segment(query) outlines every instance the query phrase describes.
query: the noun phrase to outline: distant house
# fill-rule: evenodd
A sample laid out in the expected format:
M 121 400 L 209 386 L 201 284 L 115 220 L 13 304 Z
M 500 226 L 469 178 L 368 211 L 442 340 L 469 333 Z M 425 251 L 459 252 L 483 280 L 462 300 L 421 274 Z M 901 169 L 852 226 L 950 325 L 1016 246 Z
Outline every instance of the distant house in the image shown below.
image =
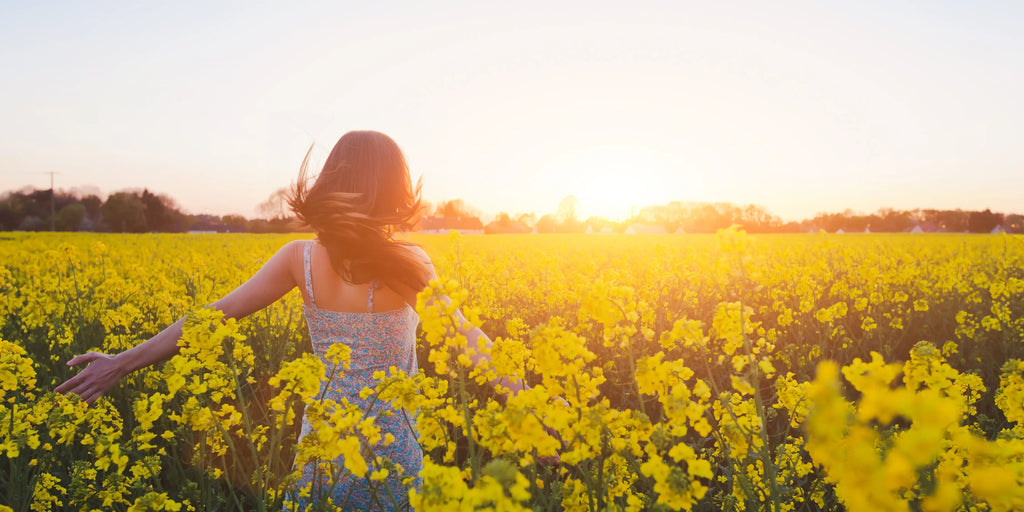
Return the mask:
M 919 223 L 909 230 L 910 233 L 934 233 L 942 231 L 940 227 L 934 223 L 929 221 Z
M 668 233 L 664 226 L 655 224 L 634 223 L 625 230 L 625 234 L 666 234 Z
M 1007 233 L 1007 229 L 1002 225 L 996 225 L 990 232 L 990 234 L 1003 234 Z
M 519 222 L 506 222 L 502 223 L 497 221 L 492 221 L 484 226 L 484 234 L 518 234 L 529 233 L 532 229 L 528 226 Z
M 834 233 L 839 234 L 843 234 L 846 232 L 841 228 L 840 228 Z
M 456 230 L 463 234 L 484 234 L 484 227 L 481 221 L 478 217 L 461 216 L 455 217 L 448 217 L 430 216 L 421 219 L 420 226 L 420 231 L 425 234 L 446 234 L 452 230 Z
M 197 217 L 197 221 L 190 226 L 188 232 L 191 233 L 213 233 L 224 232 L 225 228 L 218 217 L 209 215 L 201 215 Z

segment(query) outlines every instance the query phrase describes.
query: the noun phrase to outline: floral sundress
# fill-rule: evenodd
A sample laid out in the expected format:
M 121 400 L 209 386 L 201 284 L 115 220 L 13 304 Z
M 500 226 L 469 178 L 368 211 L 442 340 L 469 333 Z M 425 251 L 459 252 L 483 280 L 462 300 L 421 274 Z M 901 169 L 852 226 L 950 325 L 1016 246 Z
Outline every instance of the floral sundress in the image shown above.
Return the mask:
M 349 473 L 333 487 L 330 497 L 334 504 L 346 510 L 392 510 L 396 508 L 382 485 L 389 487 L 390 495 L 397 499 L 397 509 L 407 508 L 409 486 L 401 484 L 404 477 L 415 476 L 413 485 L 418 486 L 423 454 L 417 440 L 414 417 L 384 404 L 360 397 L 361 389 L 375 386 L 374 371 L 386 371 L 393 366 L 411 376 L 418 371 L 415 347 L 419 318 L 415 310 L 407 305 L 400 309 L 373 312 L 373 291 L 377 284 L 370 283 L 366 313 L 346 312 L 320 309 L 316 306 L 313 293 L 310 261 L 312 241 L 304 246 L 304 271 L 306 291 L 310 304 L 303 307 L 311 338 L 313 351 L 320 357 L 327 369 L 327 375 L 332 375 L 334 368 L 325 354 L 333 344 L 342 343 L 350 347 L 350 368 L 345 370 L 342 378 L 321 383 L 318 395 L 337 402 L 344 398 L 371 416 L 376 416 L 382 435 L 389 432 L 396 439 L 389 446 L 374 446 L 374 452 L 402 466 L 404 474 L 401 478 L 393 470 L 384 482 L 370 482 L 369 476 L 358 478 Z M 299 488 L 314 481 L 314 469 L 309 465 L 304 468 Z M 310 422 L 303 416 L 300 440 L 311 431 Z M 334 461 L 339 468 L 343 463 L 343 456 Z M 300 501 L 300 511 L 309 503 Z M 376 487 L 376 500 L 370 487 Z M 316 485 L 325 479 L 317 477 Z

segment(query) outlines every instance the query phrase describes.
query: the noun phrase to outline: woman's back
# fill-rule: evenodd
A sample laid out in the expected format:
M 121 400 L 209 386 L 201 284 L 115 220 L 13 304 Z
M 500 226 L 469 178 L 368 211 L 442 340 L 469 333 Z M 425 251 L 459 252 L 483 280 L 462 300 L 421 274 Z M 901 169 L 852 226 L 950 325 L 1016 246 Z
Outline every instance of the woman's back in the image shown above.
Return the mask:
M 361 389 L 375 386 L 374 373 L 394 367 L 410 375 L 417 372 L 415 345 L 418 316 L 402 297 L 385 287 L 377 287 L 375 283 L 353 284 L 340 279 L 327 260 L 326 249 L 314 242 L 308 242 L 303 249 L 304 309 L 314 351 L 327 367 L 327 375 L 342 375 L 321 383 L 319 396 L 339 402 L 343 399 L 358 405 L 369 416 L 376 416 L 381 432 L 393 434 L 395 441 L 387 447 L 375 446 L 374 453 L 402 466 L 406 476 L 418 474 L 422 463 L 422 455 L 413 426 L 414 419 L 377 402 L 371 397 L 364 399 L 359 396 Z M 374 503 L 367 481 L 350 475 L 332 489 L 331 497 L 335 504 L 353 510 L 388 509 L 390 504 L 383 490 L 376 492 L 383 506 Z M 325 354 L 335 343 L 343 343 L 351 349 L 349 369 L 335 369 Z M 407 498 L 407 490 L 396 476 L 387 480 L 393 494 L 403 503 Z M 314 480 L 312 467 L 305 467 L 301 484 L 305 485 Z M 312 427 L 304 417 L 301 436 L 308 434 Z M 337 462 L 339 468 L 343 463 L 340 458 Z
M 315 304 L 318 309 L 342 312 L 362 313 L 367 312 L 367 300 L 369 296 L 369 283 L 355 284 L 347 282 L 339 276 L 330 261 L 327 249 L 319 243 L 314 241 L 305 244 L 304 253 L 308 251 L 310 256 L 303 256 L 305 270 L 305 262 L 308 261 L 311 280 L 316 285 L 312 287 L 315 296 L 311 297 L 308 286 L 302 289 L 305 305 Z M 373 293 L 373 311 L 383 311 L 399 309 L 408 303 L 404 297 L 387 287 L 377 287 Z

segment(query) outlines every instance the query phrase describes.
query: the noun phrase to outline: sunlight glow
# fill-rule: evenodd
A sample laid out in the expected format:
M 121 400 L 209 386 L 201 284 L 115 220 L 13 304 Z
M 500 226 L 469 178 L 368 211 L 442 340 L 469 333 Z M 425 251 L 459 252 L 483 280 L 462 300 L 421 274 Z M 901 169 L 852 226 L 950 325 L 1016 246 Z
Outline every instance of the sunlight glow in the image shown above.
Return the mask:
M 617 145 L 592 145 L 570 148 L 551 155 L 539 164 L 540 170 L 550 177 L 553 188 L 576 196 L 579 201 L 577 215 L 582 221 L 593 215 L 616 221 L 624 220 L 645 206 L 664 204 L 670 201 L 699 200 L 702 190 L 700 176 L 685 164 L 682 156 L 642 145 Z

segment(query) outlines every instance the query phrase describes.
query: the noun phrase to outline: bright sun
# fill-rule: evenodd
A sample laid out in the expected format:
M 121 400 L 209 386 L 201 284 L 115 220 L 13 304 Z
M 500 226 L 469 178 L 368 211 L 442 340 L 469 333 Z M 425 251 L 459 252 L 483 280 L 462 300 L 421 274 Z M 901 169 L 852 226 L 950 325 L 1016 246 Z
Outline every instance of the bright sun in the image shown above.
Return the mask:
M 687 200 L 700 196 L 699 176 L 687 167 L 681 156 L 643 146 L 629 145 L 595 145 L 568 149 L 554 154 L 540 165 L 544 174 L 550 177 L 555 190 L 564 190 L 578 199 L 577 218 L 584 219 L 593 215 L 616 221 L 624 220 L 644 206 L 663 204 L 675 200 Z

